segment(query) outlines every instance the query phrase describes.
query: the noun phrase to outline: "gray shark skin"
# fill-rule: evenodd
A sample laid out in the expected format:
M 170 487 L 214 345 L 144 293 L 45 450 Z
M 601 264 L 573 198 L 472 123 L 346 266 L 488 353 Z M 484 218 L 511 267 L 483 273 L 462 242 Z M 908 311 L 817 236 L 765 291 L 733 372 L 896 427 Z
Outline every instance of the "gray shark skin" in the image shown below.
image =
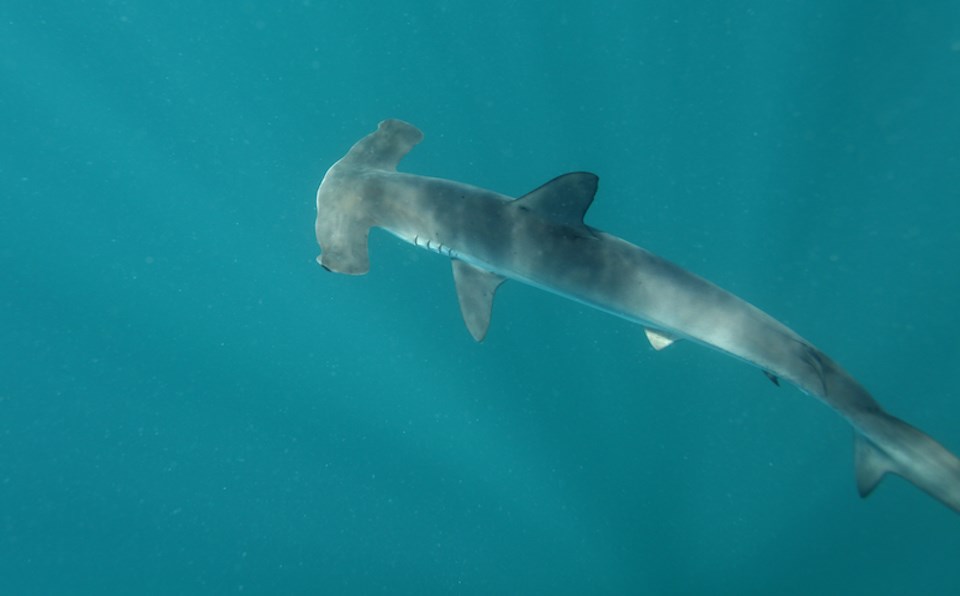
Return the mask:
M 480 342 L 487 332 L 495 291 L 506 278 L 530 284 L 643 325 L 652 346 L 659 351 L 679 339 L 692 340 L 757 366 L 777 385 L 782 378 L 826 403 L 849 421 L 854 430 L 856 483 L 861 497 L 867 497 L 887 473 L 898 474 L 960 514 L 960 460 L 931 437 L 885 412 L 869 393 L 832 359 L 783 324 L 734 295 L 652 253 L 583 223 L 583 217 L 593 200 L 598 180 L 592 173 L 576 172 L 560 176 L 518 199 L 454 181 L 396 172 L 397 164 L 423 136 L 417 128 L 398 120 L 386 120 L 372 133 L 360 140 L 325 174 L 317 193 L 316 236 L 322 252 L 317 261 L 328 271 L 356 275 L 368 272 L 368 234 L 371 227 L 382 228 L 414 245 L 451 258 L 461 313 L 472 336 Z

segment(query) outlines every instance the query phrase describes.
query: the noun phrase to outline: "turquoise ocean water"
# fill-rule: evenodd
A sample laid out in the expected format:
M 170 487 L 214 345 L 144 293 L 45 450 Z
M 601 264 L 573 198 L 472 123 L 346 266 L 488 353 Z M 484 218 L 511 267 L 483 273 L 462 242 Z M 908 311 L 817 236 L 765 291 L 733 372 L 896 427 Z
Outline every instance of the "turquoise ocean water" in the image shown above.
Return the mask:
M 791 387 L 775 388 L 755 369 L 690 343 L 654 353 L 636 326 L 514 282 L 500 289 L 487 341 L 476 345 L 462 325 L 447 260 L 375 232 L 371 237 L 372 272 L 359 279 L 327 273 L 315 264 L 314 192 L 325 170 L 384 117 L 404 118 L 427 134 L 400 169 L 469 182 L 517 197 L 566 170 L 596 171 L 602 186 L 586 221 L 679 262 L 765 309 L 835 357 L 890 410 L 960 451 L 960 317 L 960 4 L 953 2 L 594 2 L 26 2 L 13 0 L 0 10 L 0 594 L 430 594 L 695 594 L 955 594 L 960 592 L 960 517 L 899 478 L 889 479 L 865 502 L 855 495 L 850 428 L 838 415 Z

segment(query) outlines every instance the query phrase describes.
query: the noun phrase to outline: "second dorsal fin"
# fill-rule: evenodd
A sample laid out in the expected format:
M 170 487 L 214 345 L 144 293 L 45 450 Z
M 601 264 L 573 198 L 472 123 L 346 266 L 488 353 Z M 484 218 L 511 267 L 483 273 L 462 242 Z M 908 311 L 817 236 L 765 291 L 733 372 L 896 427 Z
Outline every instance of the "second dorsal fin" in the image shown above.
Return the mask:
M 576 226 L 583 225 L 583 216 L 593 201 L 598 185 L 598 176 L 588 172 L 571 172 L 557 177 L 519 198 L 514 203 L 517 207 L 528 209 L 563 224 Z

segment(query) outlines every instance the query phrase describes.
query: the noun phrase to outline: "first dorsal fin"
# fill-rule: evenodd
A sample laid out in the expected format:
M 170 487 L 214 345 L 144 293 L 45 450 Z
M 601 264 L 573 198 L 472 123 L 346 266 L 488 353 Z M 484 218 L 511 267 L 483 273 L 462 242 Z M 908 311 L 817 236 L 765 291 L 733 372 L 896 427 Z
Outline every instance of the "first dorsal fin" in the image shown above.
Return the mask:
M 525 208 L 550 218 L 558 223 L 578 226 L 583 225 L 583 217 L 594 199 L 598 184 L 598 176 L 588 172 L 572 172 L 555 178 L 516 200 L 514 204 L 520 208 Z

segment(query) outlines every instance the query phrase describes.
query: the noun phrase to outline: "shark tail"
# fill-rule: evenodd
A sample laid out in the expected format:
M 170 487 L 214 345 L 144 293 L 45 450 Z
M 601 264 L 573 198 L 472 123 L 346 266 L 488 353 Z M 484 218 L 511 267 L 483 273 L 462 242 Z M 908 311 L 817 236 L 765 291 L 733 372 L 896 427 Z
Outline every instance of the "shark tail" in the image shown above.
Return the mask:
M 927 434 L 897 418 L 885 413 L 878 413 L 868 436 L 855 430 L 855 470 L 857 487 L 861 497 L 868 497 L 884 477 L 889 473 L 901 476 L 943 503 L 956 512 L 960 513 L 960 459 Z

